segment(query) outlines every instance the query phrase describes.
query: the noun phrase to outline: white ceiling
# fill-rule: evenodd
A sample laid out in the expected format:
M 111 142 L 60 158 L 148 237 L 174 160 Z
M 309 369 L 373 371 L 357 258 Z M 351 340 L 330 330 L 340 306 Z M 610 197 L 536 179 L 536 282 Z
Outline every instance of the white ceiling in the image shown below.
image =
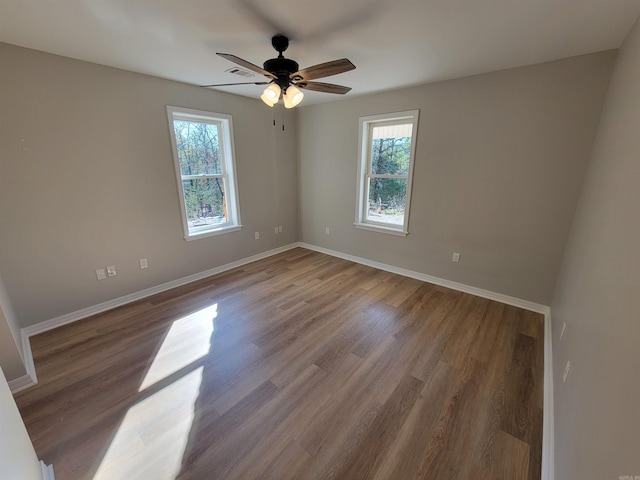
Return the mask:
M 349 58 L 358 68 L 354 71 L 320 80 L 354 87 L 349 96 L 537 63 L 619 47 L 640 14 L 640 0 L 0 0 L 0 41 L 78 59 L 198 85 L 248 80 L 224 71 L 235 65 L 217 56 L 216 52 L 231 53 L 260 66 L 267 59 L 277 56 L 270 43 L 271 36 L 281 30 L 293 38 L 285 56 L 297 60 L 301 68 L 343 57 Z M 222 90 L 257 98 L 264 87 L 242 86 Z M 339 99 L 336 95 L 308 92 L 303 103 L 308 104 Z M 262 81 L 264 77 L 257 75 L 248 81 Z

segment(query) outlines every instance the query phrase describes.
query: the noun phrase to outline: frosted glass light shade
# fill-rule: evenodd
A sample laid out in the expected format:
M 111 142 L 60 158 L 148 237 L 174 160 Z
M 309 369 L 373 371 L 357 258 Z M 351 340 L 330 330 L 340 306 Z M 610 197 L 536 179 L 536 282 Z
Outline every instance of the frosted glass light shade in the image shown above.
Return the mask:
M 269 106 L 272 107 L 277 103 L 280 97 L 281 89 L 278 85 L 274 83 L 268 86 L 264 91 L 261 97 L 262 101 Z
M 283 97 L 284 103 L 285 108 L 292 108 L 299 104 L 302 100 L 304 96 L 303 92 L 294 85 L 290 85 L 286 90 Z

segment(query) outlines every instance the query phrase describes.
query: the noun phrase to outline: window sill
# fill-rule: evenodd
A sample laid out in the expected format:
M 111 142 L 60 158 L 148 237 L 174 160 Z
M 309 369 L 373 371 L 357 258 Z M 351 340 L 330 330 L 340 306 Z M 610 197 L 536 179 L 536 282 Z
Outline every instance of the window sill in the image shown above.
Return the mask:
M 216 230 L 207 230 L 199 233 L 195 233 L 188 235 L 184 237 L 186 241 L 191 241 L 213 236 L 229 233 L 241 230 L 242 225 L 232 225 L 214 229 Z
M 408 232 L 394 228 L 377 225 L 358 223 L 354 223 L 354 226 L 359 229 L 367 230 L 382 233 L 388 234 L 405 237 L 408 235 Z

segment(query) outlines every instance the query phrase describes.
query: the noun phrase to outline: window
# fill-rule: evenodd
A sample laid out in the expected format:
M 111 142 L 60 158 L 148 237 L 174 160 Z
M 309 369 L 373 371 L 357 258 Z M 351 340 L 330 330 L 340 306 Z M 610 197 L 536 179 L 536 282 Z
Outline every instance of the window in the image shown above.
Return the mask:
M 232 117 L 227 115 L 167 106 L 178 189 L 180 196 L 185 237 L 187 240 L 239 230 L 241 228 L 237 197 L 232 125 Z
M 363 117 L 360 118 L 359 141 L 359 165 L 357 210 L 355 227 L 405 236 L 408 232 L 408 223 L 412 175 L 417 132 L 418 110 Z

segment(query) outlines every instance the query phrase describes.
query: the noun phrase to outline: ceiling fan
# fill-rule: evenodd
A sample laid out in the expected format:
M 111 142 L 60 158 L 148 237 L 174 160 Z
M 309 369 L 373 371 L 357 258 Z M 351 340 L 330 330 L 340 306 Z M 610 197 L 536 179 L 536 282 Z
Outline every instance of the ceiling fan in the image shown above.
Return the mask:
M 285 108 L 292 108 L 299 104 L 304 96 L 300 89 L 304 89 L 327 93 L 340 94 L 346 94 L 352 88 L 339 85 L 313 81 L 312 80 L 346 72 L 357 68 L 346 58 L 319 64 L 300 70 L 298 63 L 283 56 L 283 52 L 287 50 L 290 40 L 284 35 L 278 34 L 272 37 L 272 45 L 278 53 L 278 57 L 265 61 L 262 68 L 232 54 L 216 53 L 220 56 L 252 71 L 266 76 L 270 81 L 256 82 L 226 83 L 222 84 L 203 85 L 202 87 L 213 87 L 250 84 L 261 85 L 269 85 L 260 97 L 268 106 L 272 107 L 279 101 L 281 94 Z

